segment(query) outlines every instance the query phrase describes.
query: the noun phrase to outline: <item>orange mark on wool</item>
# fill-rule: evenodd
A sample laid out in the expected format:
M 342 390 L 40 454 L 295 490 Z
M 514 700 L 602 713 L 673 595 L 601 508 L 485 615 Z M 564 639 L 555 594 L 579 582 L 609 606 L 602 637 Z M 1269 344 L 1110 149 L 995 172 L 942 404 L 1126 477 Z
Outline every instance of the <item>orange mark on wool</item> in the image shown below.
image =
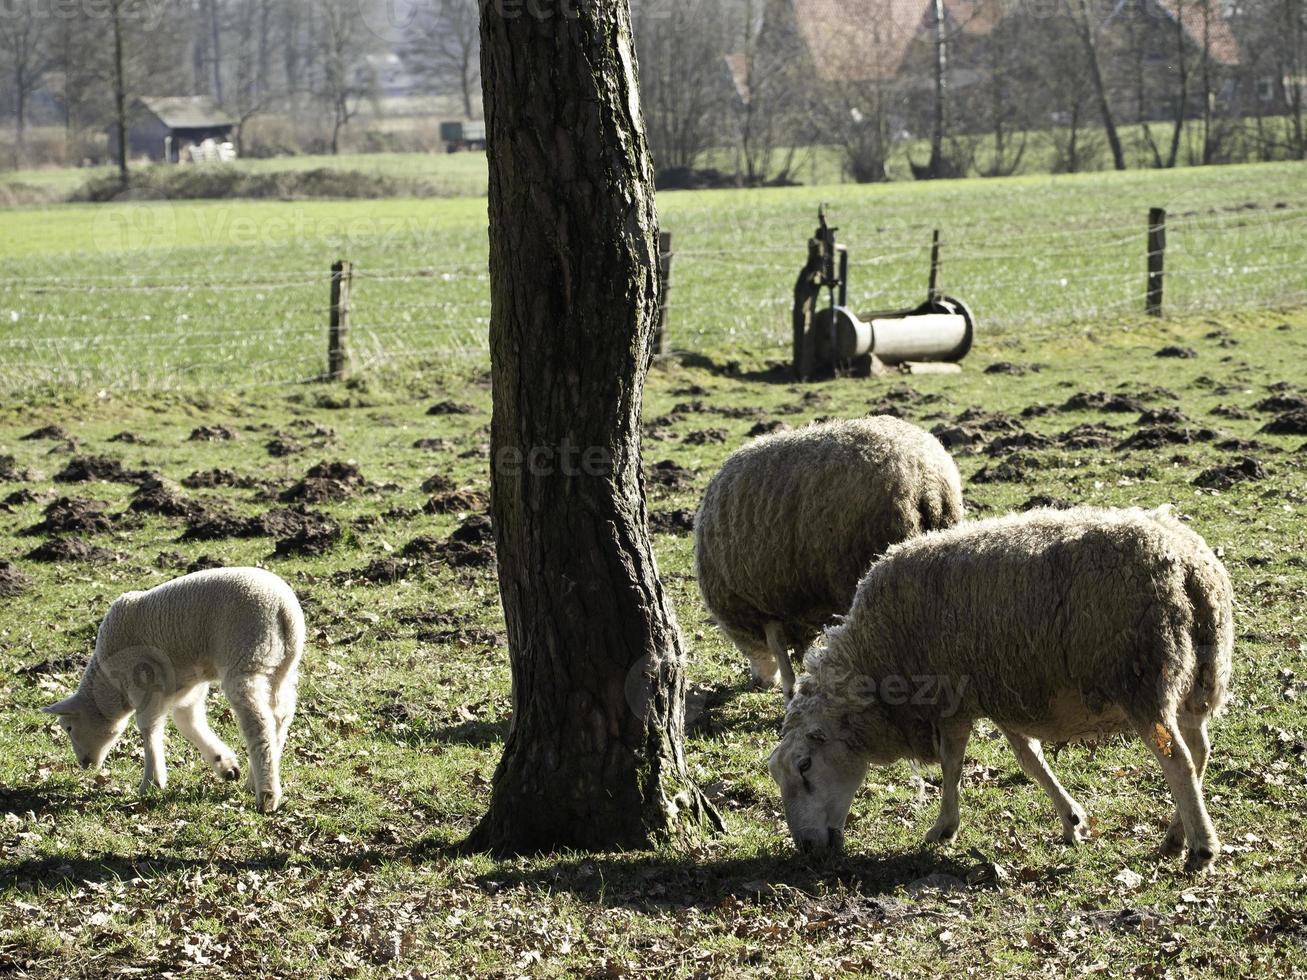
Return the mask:
M 1173 739 L 1168 730 L 1161 723 L 1155 724 L 1152 736 L 1154 744 L 1162 755 L 1169 758 L 1172 754 Z

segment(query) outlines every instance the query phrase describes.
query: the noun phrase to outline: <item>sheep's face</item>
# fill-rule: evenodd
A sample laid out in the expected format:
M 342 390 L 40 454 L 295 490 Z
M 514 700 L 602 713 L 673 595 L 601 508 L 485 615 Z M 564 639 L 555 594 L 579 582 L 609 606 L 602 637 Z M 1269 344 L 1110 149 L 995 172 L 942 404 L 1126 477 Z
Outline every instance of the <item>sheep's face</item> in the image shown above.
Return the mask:
M 91 703 L 75 695 L 42 709 L 47 713 L 55 715 L 60 727 L 70 739 L 76 759 L 82 768 L 97 769 L 102 766 L 105 758 L 121 736 L 129 721 L 128 716 L 111 721 Z
M 804 726 L 788 732 L 769 758 L 769 772 L 780 788 L 788 826 L 798 848 L 803 852 L 843 847 L 845 825 L 852 801 L 867 769 L 867 762 L 851 750 L 844 740 L 832 737 L 822 726 Z

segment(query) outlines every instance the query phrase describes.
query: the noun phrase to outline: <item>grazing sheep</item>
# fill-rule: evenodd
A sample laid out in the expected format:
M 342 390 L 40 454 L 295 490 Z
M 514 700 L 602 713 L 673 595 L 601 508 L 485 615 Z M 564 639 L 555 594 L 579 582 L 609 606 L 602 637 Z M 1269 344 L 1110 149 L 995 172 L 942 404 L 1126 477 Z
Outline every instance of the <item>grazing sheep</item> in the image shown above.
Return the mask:
M 792 646 L 800 655 L 833 618 L 847 611 L 858 582 L 870 564 L 890 546 L 926 531 L 953 526 L 963 515 L 960 477 L 954 461 L 934 436 L 890 415 L 828 422 L 761 437 L 732 454 L 708 486 L 694 522 L 696 575 L 704 602 L 727 637 L 750 659 L 753 682 L 764 687 L 775 683 L 778 668 L 786 698 L 793 692 L 794 676 L 788 651 Z
M 134 713 L 146 748 L 141 793 L 167 785 L 164 744 L 167 713 L 217 774 L 228 781 L 240 777 L 236 756 L 209 728 L 204 704 L 210 683 L 220 683 L 236 715 L 249 754 L 250 772 L 246 781 L 261 812 L 275 811 L 281 802 L 279 765 L 296 703 L 298 669 L 305 638 L 303 614 L 291 586 L 273 573 L 258 568 L 220 568 L 187 575 L 143 592 L 128 592 L 114 601 L 100 626 L 94 652 L 75 694 L 43 709 L 56 716 L 71 740 L 76 757 L 83 768 L 99 768 Z
M 787 713 L 783 736 L 768 765 L 783 794 L 788 825 L 800 848 L 838 846 L 853 796 L 870 763 L 885 764 L 901 758 L 942 762 L 942 809 L 926 840 L 949 840 L 959 828 L 958 793 L 965 748 L 975 719 L 989 717 L 1005 735 L 1025 773 L 1051 797 L 1069 844 L 1089 836 L 1087 815 L 1051 773 L 1041 752 L 1041 740 L 1069 741 L 1117 732 L 1135 732 L 1159 760 L 1176 806 L 1162 849 L 1176 854 L 1188 840 L 1187 870 L 1203 870 L 1220 850 L 1203 798 L 1202 781 L 1209 750 L 1206 722 L 1224 701 L 1230 676 L 1233 636 L 1231 587 L 1226 571 L 1199 535 L 1162 510 L 1076 508 L 1064 511 L 1044 509 L 961 525 L 893 547 L 863 578 L 847 619 L 827 633 L 825 649 L 812 653 Z

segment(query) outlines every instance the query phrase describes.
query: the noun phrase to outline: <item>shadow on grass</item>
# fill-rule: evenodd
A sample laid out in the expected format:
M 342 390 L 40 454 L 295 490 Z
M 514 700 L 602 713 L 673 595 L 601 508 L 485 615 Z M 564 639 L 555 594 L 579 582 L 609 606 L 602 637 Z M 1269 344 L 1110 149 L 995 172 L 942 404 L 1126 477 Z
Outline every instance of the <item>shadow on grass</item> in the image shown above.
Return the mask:
M 675 355 L 683 366 L 703 370 L 715 376 L 729 378 L 735 380 L 771 384 L 797 384 L 790 362 L 770 361 L 765 369 L 745 371 L 737 360 L 719 362 L 708 356 L 697 352 L 679 352 Z
M 782 854 L 713 861 L 691 856 L 673 859 L 654 854 L 571 856 L 527 867 L 506 865 L 477 879 L 489 890 L 515 888 L 546 893 L 566 892 L 583 901 L 645 909 L 666 908 L 713 907 L 728 899 L 749 900 L 789 887 L 812 895 L 840 885 L 868 896 L 884 895 L 933 875 L 949 876 L 960 886 L 976 862 L 962 863 L 949 855 L 926 849 L 895 854 L 807 857 L 788 849 Z

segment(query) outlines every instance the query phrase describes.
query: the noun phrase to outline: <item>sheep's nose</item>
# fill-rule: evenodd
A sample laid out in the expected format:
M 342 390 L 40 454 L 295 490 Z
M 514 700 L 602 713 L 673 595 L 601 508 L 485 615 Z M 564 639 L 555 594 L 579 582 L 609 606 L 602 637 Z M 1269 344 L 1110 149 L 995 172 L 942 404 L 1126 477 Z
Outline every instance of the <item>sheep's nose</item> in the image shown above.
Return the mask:
M 827 846 L 832 849 L 842 849 L 844 845 L 844 833 L 842 829 L 831 827 L 828 831 Z

